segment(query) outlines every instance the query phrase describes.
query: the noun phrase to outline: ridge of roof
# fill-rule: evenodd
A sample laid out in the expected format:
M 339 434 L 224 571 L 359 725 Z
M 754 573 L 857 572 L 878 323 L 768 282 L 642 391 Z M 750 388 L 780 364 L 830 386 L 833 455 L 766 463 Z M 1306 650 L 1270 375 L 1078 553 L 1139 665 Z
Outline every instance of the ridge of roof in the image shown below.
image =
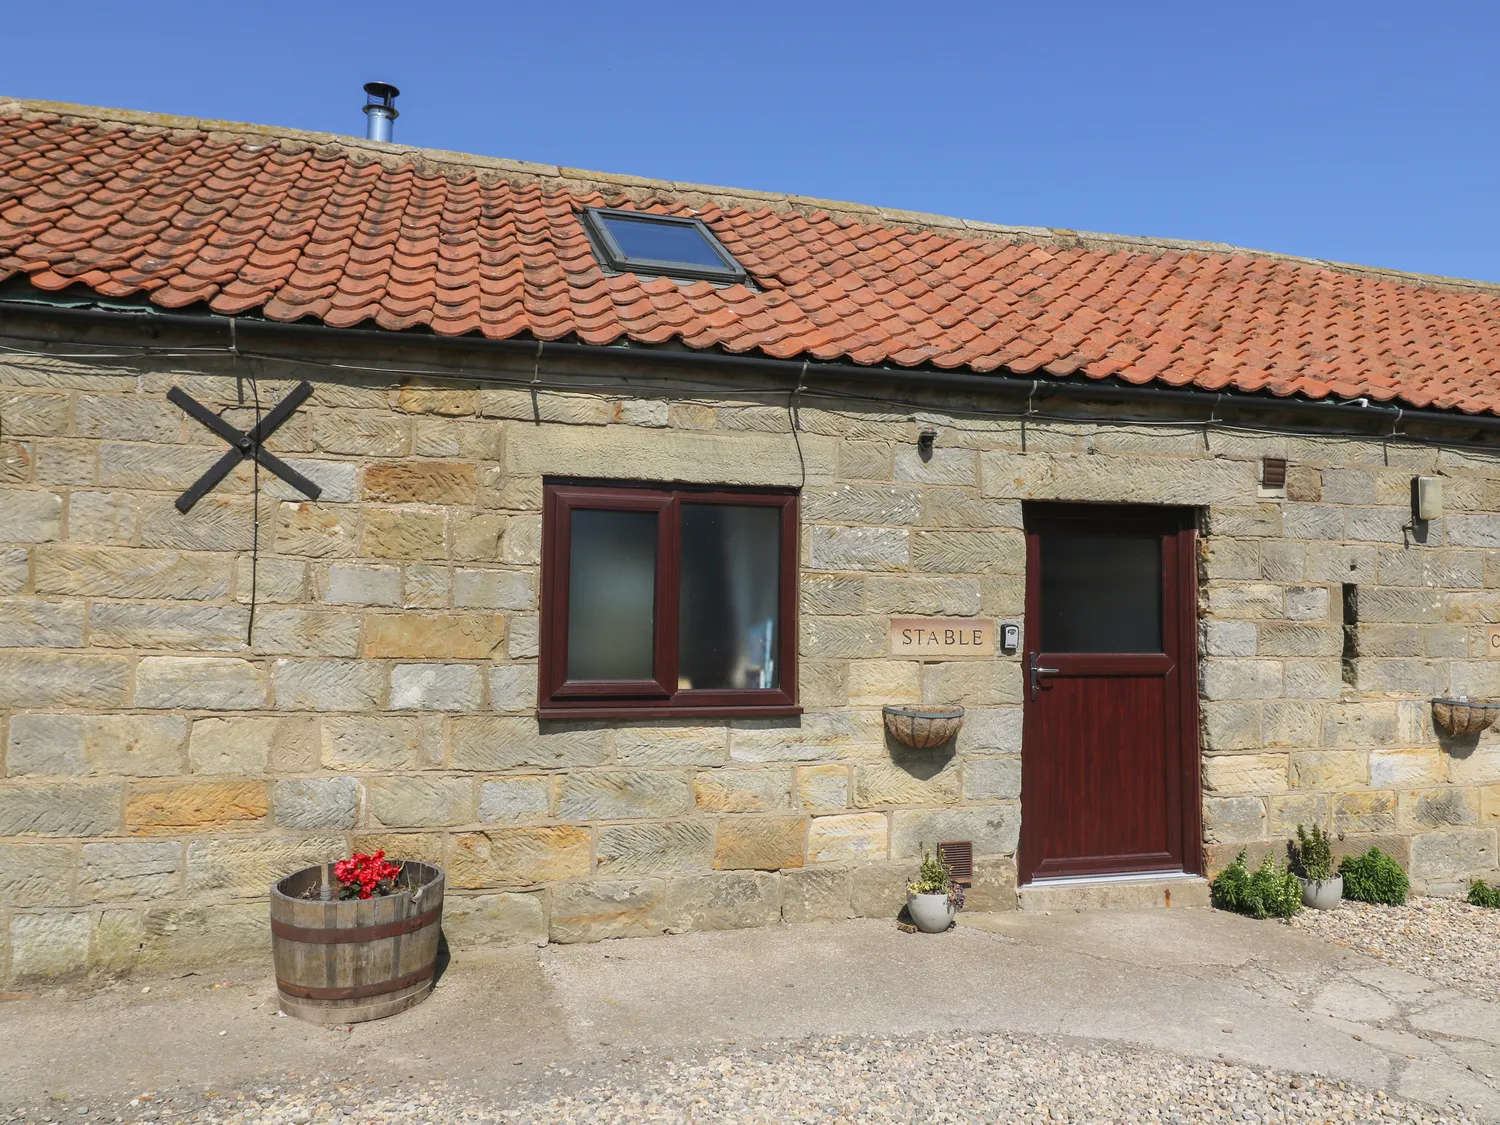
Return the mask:
M 1176 253 L 1247 257 L 1328 270 L 1347 275 L 1431 289 L 1500 295 L 1500 283 L 1425 274 L 1242 247 L 1227 243 L 1105 233 L 1039 226 L 1010 225 L 801 195 L 659 179 L 369 140 L 358 136 L 274 126 L 0 95 L 0 115 L 17 114 L 28 120 L 52 117 L 67 121 L 86 121 L 145 131 L 203 134 L 213 140 L 262 140 L 290 153 L 316 149 L 321 155 L 359 157 L 393 168 L 408 166 L 419 172 L 476 179 L 487 184 L 505 180 L 516 186 L 537 184 L 543 188 L 585 194 L 592 191 L 626 197 L 637 203 L 665 199 L 692 205 L 706 201 L 722 208 L 761 208 L 808 217 L 819 213 L 851 222 L 1021 245 L 1111 253 L 1161 254 Z

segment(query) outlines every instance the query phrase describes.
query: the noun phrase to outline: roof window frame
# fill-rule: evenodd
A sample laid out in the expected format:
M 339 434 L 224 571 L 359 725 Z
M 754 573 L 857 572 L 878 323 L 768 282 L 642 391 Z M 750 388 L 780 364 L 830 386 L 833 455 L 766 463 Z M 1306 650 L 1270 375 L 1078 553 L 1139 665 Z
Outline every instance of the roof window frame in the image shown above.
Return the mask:
M 701 218 L 670 215 L 616 208 L 587 207 L 583 212 L 583 224 L 601 265 L 617 273 L 629 273 L 732 284 L 750 284 L 750 275 Z M 611 218 L 693 227 L 713 252 L 725 262 L 723 269 L 674 261 L 631 257 L 623 251 L 607 224 Z

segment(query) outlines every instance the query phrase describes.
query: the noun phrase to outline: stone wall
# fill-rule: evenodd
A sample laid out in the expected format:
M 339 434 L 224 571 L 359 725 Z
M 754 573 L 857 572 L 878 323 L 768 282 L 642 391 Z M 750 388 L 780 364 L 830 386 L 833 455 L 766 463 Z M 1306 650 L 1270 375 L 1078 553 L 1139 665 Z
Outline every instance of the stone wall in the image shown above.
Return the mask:
M 1432 694 L 1500 695 L 1500 660 L 1485 660 L 1486 622 L 1500 620 L 1500 458 L 1396 443 L 1077 421 L 1043 423 L 868 407 L 859 400 L 803 402 L 794 442 L 785 397 L 564 393 L 256 365 L 263 407 L 305 376 L 317 390 L 270 445 L 324 489 L 316 504 L 261 474 L 254 641 L 249 645 L 255 483 L 244 465 L 186 516 L 173 501 L 225 448 L 164 399 L 174 383 L 244 427 L 254 421 L 245 364 L 89 361 L 10 354 L 0 368 L 0 983 L 221 960 L 264 950 L 267 884 L 304 864 L 375 846 L 448 868 L 447 929 L 452 942 L 559 941 L 895 912 L 921 841 L 974 840 L 978 907 L 1014 906 L 1022 688 L 1019 660 L 915 663 L 886 656 L 891 615 L 980 615 L 1019 623 L 1023 608 L 1022 500 L 1065 499 L 1196 505 L 1205 511 L 1201 559 L 1202 731 L 1207 862 L 1278 847 L 1299 820 L 1345 832 L 1344 848 L 1380 842 L 1408 865 L 1418 885 L 1448 892 L 1496 868 L 1500 743 L 1438 739 L 1427 706 Z M 685 723 L 535 721 L 541 474 L 802 487 L 801 719 Z M 904 701 L 964 704 L 969 719 L 951 752 L 906 756 L 883 738 L 879 706 Z M 1417 472 L 1443 474 L 1450 514 L 1418 545 L 1407 531 L 1410 478 Z M 1285 499 L 1260 494 L 1256 472 L 1264 455 L 1292 460 Z M 1344 660 L 1343 584 L 1358 585 L 1357 652 Z M 917 455 L 919 421 L 941 431 L 930 461 Z

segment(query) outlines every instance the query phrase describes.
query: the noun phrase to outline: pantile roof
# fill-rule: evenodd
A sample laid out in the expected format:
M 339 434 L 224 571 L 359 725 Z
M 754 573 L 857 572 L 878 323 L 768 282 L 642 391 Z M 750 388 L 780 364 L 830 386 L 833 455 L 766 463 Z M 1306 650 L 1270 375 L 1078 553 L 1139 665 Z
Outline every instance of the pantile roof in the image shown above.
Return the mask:
M 216 313 L 490 337 L 652 344 L 863 364 L 1096 379 L 1313 398 L 1364 396 L 1409 407 L 1500 414 L 1500 287 L 1294 259 L 1225 247 L 997 226 L 788 196 L 670 183 L 405 148 L 333 135 L 0 99 L 0 281 L 19 276 L 45 292 L 80 287 L 110 298 L 143 296 L 164 309 L 204 307 Z M 581 209 L 598 204 L 700 216 L 748 271 L 754 286 L 605 274 L 596 261 L 580 221 Z

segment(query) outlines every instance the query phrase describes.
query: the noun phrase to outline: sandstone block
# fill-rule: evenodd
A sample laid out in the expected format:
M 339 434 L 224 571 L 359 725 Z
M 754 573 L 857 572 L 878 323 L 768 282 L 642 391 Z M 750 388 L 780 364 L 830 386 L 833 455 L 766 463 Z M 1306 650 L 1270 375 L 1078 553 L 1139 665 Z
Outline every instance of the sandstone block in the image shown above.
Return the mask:
M 182 844 L 170 841 L 130 841 L 85 844 L 82 849 L 82 862 L 78 876 L 79 898 L 89 902 L 137 902 L 175 896 L 178 892 L 184 868 Z
M 1330 620 L 1330 604 L 1328 588 L 1320 586 L 1292 586 L 1285 591 L 1285 613 L 1289 620 L 1326 622 Z
M 179 493 L 189 487 L 220 458 L 223 447 L 174 446 L 140 442 L 104 441 L 98 444 L 98 483 L 106 487 L 135 489 L 145 491 Z M 249 480 L 249 466 L 243 463 L 229 479 L 218 486 L 218 492 L 234 491 L 243 492 Z
M 527 572 L 458 568 L 454 573 L 454 603 L 456 607 L 465 608 L 508 610 L 535 610 L 536 602 L 532 578 Z
M 544 944 L 548 941 L 548 921 L 544 894 L 540 892 L 505 892 L 494 894 L 445 896 L 442 932 L 451 944 L 460 950 L 491 945 Z
M 364 793 L 359 782 L 352 778 L 277 779 L 273 784 L 271 798 L 274 823 L 279 827 L 306 830 L 352 829 L 358 825 Z
M 10 595 L 23 592 L 29 580 L 29 551 L 25 548 L 0 548 L 0 595 Z
M 369 854 L 381 849 L 393 860 L 414 860 L 441 867 L 446 865 L 445 851 L 447 840 L 446 834 L 441 832 L 402 831 L 398 832 L 358 832 L 351 837 L 351 851 Z M 450 874 L 448 882 L 449 888 L 454 885 Z
M 1394 793 L 1386 791 L 1337 794 L 1334 801 L 1334 828 L 1341 832 L 1391 832 L 1397 828 L 1397 801 Z
M 982 500 L 971 496 L 965 489 L 932 487 L 925 490 L 923 512 L 923 522 L 930 526 L 952 528 L 1005 528 L 1020 529 L 1023 525 L 1021 504 L 1015 501 Z
M 1204 759 L 1204 787 L 1206 792 L 1223 796 L 1262 795 L 1285 792 L 1288 788 L 1288 756 L 1283 754 L 1236 754 L 1232 755 L 1211 755 Z
M 397 559 L 442 559 L 446 552 L 446 515 L 440 510 L 390 509 L 366 508 L 363 513 L 362 554 L 374 558 Z
M 234 830 L 262 826 L 269 812 L 267 788 L 263 781 L 235 781 L 197 782 L 131 786 L 125 810 L 126 829 L 132 835 L 164 835 L 217 830 Z
M 1204 698 L 1211 700 L 1228 699 L 1270 699 L 1282 695 L 1282 663 L 1275 660 L 1211 658 L 1203 660 L 1201 688 Z
M 350 564 L 335 564 L 328 568 L 322 583 L 322 600 L 330 604 L 374 606 L 398 606 L 402 604 L 402 587 L 400 570 L 392 566 L 362 566 Z
M 804 707 L 816 711 L 842 707 L 847 704 L 846 680 L 847 676 L 847 663 L 838 661 L 812 661 L 803 659 L 798 665 L 799 697 Z
M 182 772 L 184 743 L 187 737 L 186 720 L 171 716 L 117 715 L 86 716 L 31 713 L 12 717 L 7 745 L 6 765 L 9 775 L 97 776 L 101 775 L 152 776 L 176 775 Z
M 411 444 L 412 428 L 410 419 L 391 417 L 378 411 L 331 408 L 323 407 L 314 416 L 314 440 L 318 449 L 331 453 L 370 457 L 397 457 L 406 454 Z
M 144 548 L 176 548 L 205 551 L 231 551 L 249 550 L 253 542 L 253 500 L 249 498 L 209 496 L 202 499 L 187 513 L 178 512 L 173 497 L 165 495 L 146 495 L 141 502 L 140 542 Z
M 188 744 L 188 756 L 191 772 L 199 774 L 262 774 L 268 771 L 304 771 L 314 769 L 318 761 L 318 740 L 315 722 L 304 718 L 210 717 L 194 720 Z
M 1206 656 L 1256 656 L 1259 632 L 1254 621 L 1218 621 L 1206 620 L 1200 623 L 1201 651 Z
M 356 498 L 357 465 L 346 461 L 292 457 L 283 458 L 289 466 L 318 485 L 321 491 L 319 501 L 326 504 L 352 503 Z M 273 474 L 261 474 L 261 488 L 264 493 L 278 500 L 298 501 L 303 499 L 303 493 Z
M 485 512 L 477 514 L 466 512 L 455 524 L 452 557 L 459 561 L 499 561 L 504 555 L 503 541 L 510 519 L 500 512 Z
M 1195 460 L 1191 472 L 1184 472 L 1181 463 L 1168 459 L 1090 456 L 1031 452 L 1022 457 L 1009 453 L 981 453 L 982 495 L 995 498 L 1066 500 L 1194 505 L 1232 505 L 1256 494 L 1255 468 L 1251 461 Z
M 906 570 L 909 564 L 909 534 L 905 529 L 813 526 L 808 529 L 808 564 L 815 568 L 829 570 L 884 571 Z
M 1331 705 L 1324 712 L 1323 743 L 1330 747 L 1366 749 L 1390 744 L 1397 738 L 1398 714 L 1396 704 L 1390 701 L 1361 701 Z
M 806 614 L 824 616 L 854 615 L 863 612 L 867 578 L 856 575 L 824 574 L 802 574 L 799 583 L 799 594 L 801 611 Z
M 900 446 L 894 452 L 894 476 L 897 481 L 934 485 L 978 486 L 979 457 L 975 451 L 961 448 L 934 448 L 929 458 L 924 460 L 919 450 L 909 446 Z
M 1217 751 L 1254 748 L 1262 746 L 1261 705 L 1253 702 L 1229 702 L 1204 700 L 1200 702 L 1200 721 L 1203 749 L 1207 751 Z
M 0 647 L 18 647 L 37 648 L 44 647 L 71 648 L 84 647 L 84 614 L 82 605 L 29 600 L 0 601 Z
M 396 664 L 391 671 L 390 707 L 394 710 L 445 711 L 475 710 L 480 706 L 482 686 L 481 669 L 475 664 Z
M 189 893 L 195 895 L 227 895 L 235 897 L 262 897 L 276 881 L 305 867 L 343 858 L 345 851 L 344 841 L 335 834 L 318 837 L 273 837 L 248 840 L 217 840 L 195 841 L 188 844 L 186 886 Z
M 278 554 L 315 558 L 345 558 L 358 553 L 359 532 L 357 512 L 351 509 L 306 501 L 293 501 L 280 503 L 276 521 L 275 544 Z
M 277 709 L 283 710 L 360 711 L 377 709 L 384 689 L 385 669 L 380 665 L 358 660 L 304 660 L 278 659 L 273 666 L 273 684 Z
M 1305 545 L 1304 579 L 1310 582 L 1354 582 L 1362 585 L 1376 582 L 1377 552 L 1373 546 L 1311 542 Z
M 1013 910 L 1018 908 L 1016 867 L 1013 859 L 1006 857 L 976 857 L 972 884 L 966 894 L 965 909 L 977 911 L 992 911 Z
M 917 874 L 917 863 L 914 859 L 894 862 L 872 862 L 856 865 L 848 870 L 851 911 L 857 917 L 895 918 L 907 903 L 907 885 Z
M 1332 659 L 1308 660 L 1288 660 L 1283 662 L 1284 676 L 1284 693 L 1287 698 L 1314 699 L 1335 699 L 1340 695 L 1342 684 L 1340 661 Z
M 923 755 L 903 755 L 890 762 L 859 763 L 854 769 L 854 803 L 856 807 L 865 808 L 887 805 L 916 805 L 949 804 L 958 801 L 960 782 L 957 760 L 950 758 L 933 757 L 930 753 Z
M 890 660 L 862 660 L 852 662 L 848 667 L 847 697 L 850 704 L 856 706 L 877 706 L 905 702 L 917 702 L 920 698 L 922 665 L 914 661 Z
M 1340 789 L 1361 788 L 1369 784 L 1369 760 L 1367 754 L 1357 751 L 1308 751 L 1291 754 L 1291 775 L 1293 786 L 1300 789 Z
M 962 762 L 964 799 L 970 801 L 1019 800 L 1021 787 L 1021 761 L 1017 758 L 970 758 Z
M 89 610 L 90 643 L 99 647 L 161 649 L 236 650 L 245 648 L 248 612 L 238 607 L 158 604 L 96 603 Z
M 598 765 L 609 756 L 610 733 L 597 723 L 548 723 L 546 733 L 540 732 L 536 718 L 529 717 L 476 716 L 453 719 L 452 769 L 491 772 L 521 767 L 554 768 L 562 766 Z
M 1269 802 L 1268 831 L 1272 837 L 1289 838 L 1294 836 L 1298 825 L 1328 827 L 1333 799 L 1325 793 L 1291 792 L 1271 796 Z
M 479 820 L 484 823 L 523 823 L 544 819 L 550 815 L 552 800 L 552 780 L 544 776 L 512 776 L 485 781 L 480 785 L 479 806 Z
M 1404 791 L 1398 794 L 1398 821 L 1402 830 L 1418 832 L 1449 827 L 1460 827 L 1476 824 L 1480 815 L 1480 796 L 1477 789 L 1445 787 L 1438 789 Z
M 922 666 L 922 702 L 930 704 L 960 704 L 966 706 L 981 706 L 1001 704 L 1020 704 L 1022 700 L 1022 678 L 1019 668 L 1011 661 L 992 661 L 972 660 L 943 663 L 927 663 Z
M 580 821 L 670 817 L 689 813 L 695 807 L 692 792 L 685 777 L 674 773 L 643 770 L 617 770 L 567 774 L 558 780 L 558 815 L 560 819 Z
M 525 664 L 492 666 L 488 673 L 491 707 L 498 712 L 527 712 L 536 706 L 538 696 L 537 669 L 535 665 Z
M 837 463 L 837 477 L 842 480 L 891 480 L 893 474 L 891 445 L 884 443 L 844 440 L 839 443 Z
M 536 515 L 512 515 L 506 522 L 501 554 L 503 561 L 511 564 L 533 566 L 541 562 L 542 518 Z
M 1491 828 L 1466 828 L 1418 835 L 1412 838 L 1410 873 L 1413 879 L 1440 882 L 1459 882 L 1471 877 L 1493 872 L 1500 864 L 1497 860 L 1495 831 Z
M 241 556 L 235 564 L 235 601 L 244 606 L 251 601 L 252 583 L 257 604 L 263 606 L 273 604 L 300 603 L 308 600 L 308 563 L 298 559 L 263 557 L 253 560 Z
M 1205 841 L 1211 843 L 1239 843 L 1263 838 L 1266 821 L 1266 803 L 1261 797 L 1241 796 L 1224 798 L 1204 797 L 1203 814 Z
M 513 660 L 536 658 L 539 654 L 539 619 L 535 616 L 513 616 L 508 619 L 507 626 L 508 637 L 507 648 L 509 658 Z
M 75 407 L 75 432 L 81 437 L 102 438 L 163 443 L 176 443 L 180 436 L 182 427 L 182 413 L 163 399 L 136 394 L 108 395 L 83 394 L 78 396 Z
M 1305 540 L 1340 540 L 1346 538 L 1344 508 L 1312 504 L 1288 503 L 1283 510 L 1283 531 L 1290 538 Z
M 34 445 L 35 479 L 38 484 L 88 486 L 96 485 L 97 442 L 50 440 Z
M 360 628 L 360 620 L 357 614 L 333 611 L 293 609 L 270 609 L 259 612 L 255 620 L 254 649 L 258 653 L 298 656 L 318 656 L 353 657 L 358 655 Z
M 1321 741 L 1322 709 L 1320 704 L 1311 701 L 1266 701 L 1261 707 L 1264 746 L 1268 748 L 1317 746 Z
M 839 863 L 885 858 L 889 839 L 887 817 L 882 813 L 854 813 L 838 815 L 812 817 L 808 831 L 808 861 L 814 863 Z
M 27 784 L 10 780 L 0 790 L 0 836 L 52 836 L 69 837 L 115 835 L 120 828 L 121 784 L 112 782 L 56 782 Z
M 366 783 L 372 825 L 387 828 L 452 826 L 473 823 L 476 819 L 474 785 L 470 778 L 435 777 L 405 774 L 396 776 L 369 778 Z
M 1017 842 L 1020 819 L 1019 805 L 1010 802 L 942 810 L 896 810 L 892 813 L 891 858 L 918 857 L 924 844 L 930 849 L 942 840 L 967 839 L 972 841 L 975 855 L 1013 854 Z
M 800 816 L 773 816 L 733 815 L 720 818 L 717 830 L 717 840 L 713 866 L 718 870 L 745 869 L 773 870 L 803 867 L 808 818 Z
M 1284 590 L 1282 586 L 1265 583 L 1216 583 L 1207 586 L 1204 591 L 1206 607 L 1211 620 L 1273 620 L 1284 617 Z
M 668 405 L 665 401 L 653 400 L 627 399 L 616 405 L 616 420 L 624 424 L 662 428 L 668 425 Z
M 500 649 L 504 640 L 504 618 L 491 614 L 437 613 L 413 613 L 387 614 L 367 614 L 365 626 L 365 656 L 369 658 L 395 658 L 488 659 Z
M 805 808 L 822 810 L 847 808 L 849 801 L 849 775 L 847 766 L 845 765 L 798 766 L 795 770 L 795 790 L 798 801 Z
M 864 599 L 863 610 L 867 612 L 890 615 L 920 615 L 973 616 L 980 612 L 980 584 L 976 579 L 952 577 L 892 577 L 873 575 L 863 581 Z M 858 607 L 843 612 L 859 612 Z
M 1018 707 L 1008 708 L 966 708 L 965 720 L 955 741 L 956 751 L 963 755 L 975 754 L 1020 753 L 1021 745 L 1023 711 Z
M 16 651 L 0 653 L 0 708 L 22 708 L 55 706 L 96 707 L 120 706 L 124 703 L 128 666 L 126 657 L 73 655 Z
M 634 880 L 592 880 L 586 883 L 566 884 L 553 890 L 549 937 L 552 942 L 562 943 L 601 940 L 614 937 L 647 936 L 665 933 L 669 925 L 666 898 L 666 883 L 657 879 Z
M 403 385 L 399 391 L 396 408 L 407 413 L 420 413 L 456 416 L 473 414 L 476 410 L 477 392 L 473 389 L 453 387 L 435 387 Z
M 364 499 L 378 502 L 473 505 L 477 495 L 477 482 L 473 465 L 456 462 L 429 461 L 406 461 L 371 464 L 364 471 Z
M 832 487 L 806 490 L 802 499 L 802 518 L 810 522 L 869 524 L 884 527 L 916 524 L 922 520 L 922 494 L 920 489 L 885 485 L 859 485 L 846 483 Z
M 262 963 L 265 956 L 266 935 L 269 923 L 269 908 L 263 894 L 250 902 L 184 907 L 162 905 L 148 910 L 136 944 L 139 949 L 131 964 L 132 968 L 149 969 L 190 964 L 231 965 L 249 962 Z
M 448 567 L 440 564 L 411 563 L 405 566 L 403 576 L 403 605 L 407 608 L 446 608 L 451 600 L 451 577 Z
M 588 877 L 592 861 L 592 842 L 588 829 L 572 826 L 537 826 L 511 828 L 459 834 L 453 838 L 447 872 L 450 885 L 462 889 L 525 885 Z
M 617 404 L 606 398 L 589 394 L 497 388 L 479 390 L 478 395 L 478 412 L 486 418 L 516 419 L 534 423 L 558 423 L 570 425 L 603 426 L 614 420 Z
M 11 982 L 19 985 L 64 979 L 82 973 L 86 968 L 92 924 L 89 914 L 73 913 L 47 913 L 15 916 L 11 923 Z
M 29 392 L 6 390 L 0 392 L 0 416 L 4 416 L 7 434 L 34 436 L 59 436 L 67 432 L 69 396 L 65 394 Z
M 598 874 L 611 876 L 628 875 L 707 872 L 712 869 L 715 850 L 714 824 L 705 820 L 614 825 L 600 829 L 596 849 Z
M 722 764 L 727 756 L 728 733 L 723 726 L 699 726 L 686 721 L 675 725 L 618 727 L 615 732 L 616 758 L 620 763 L 630 765 L 667 765 L 716 766 Z
M 976 532 L 918 531 L 913 534 L 911 546 L 913 569 L 926 572 L 958 574 L 1020 574 L 1024 572 L 1025 554 L 1025 537 L 1017 531 Z
M 67 844 L 41 843 L 0 844 L 0 900 L 11 907 L 64 906 L 73 902 L 72 884 L 77 863 L 73 847 Z
M 887 648 L 887 622 L 880 618 L 852 617 L 803 617 L 801 621 L 800 652 L 808 658 L 822 660 L 869 658 L 882 656 Z
M 529 421 L 506 423 L 505 470 L 511 474 L 536 478 L 545 474 L 618 479 L 624 466 L 630 479 L 776 487 L 795 487 L 832 483 L 835 473 L 836 439 L 806 434 L 801 435 L 801 457 L 791 434 L 738 433 L 721 435 L 673 429 L 668 432 L 621 426 L 582 430 L 572 426 L 537 427 Z M 668 416 L 682 413 L 674 403 Z
M 62 497 L 49 491 L 29 488 L 0 486 L 0 510 L 6 511 L 6 519 L 0 526 L 0 543 L 14 543 L 27 544 L 48 542 L 60 539 L 62 532 Z
M 884 733 L 879 714 L 874 712 L 831 712 L 827 713 L 808 713 L 793 719 L 751 719 L 733 720 L 730 729 L 730 757 L 732 761 L 750 763 L 781 762 L 809 762 L 859 756 L 874 756 L 884 752 Z
M 1372 749 L 1369 758 L 1369 780 L 1371 785 L 1394 789 L 1437 786 L 1447 780 L 1444 755 L 1437 749 L 1420 747 L 1408 749 Z
M 1359 613 L 1361 621 L 1434 623 L 1443 621 L 1442 595 L 1435 589 L 1367 586 L 1361 588 L 1359 594 Z
M 700 772 L 693 778 L 693 789 L 697 809 L 707 812 L 746 812 L 787 810 L 791 808 L 789 772 L 784 769 L 735 769 L 731 768 Z
M 195 708 L 219 710 L 261 709 L 267 705 L 269 678 L 263 668 L 246 660 L 231 658 L 156 656 L 142 658 L 136 667 L 135 704 L 143 708 Z
M 849 881 L 850 875 L 847 866 L 824 868 L 807 868 L 782 872 L 780 876 L 781 884 L 781 917 L 784 922 L 793 923 L 843 919 L 851 916 Z
M 1500 784 L 1482 787 L 1480 791 L 1481 813 L 1481 822 L 1490 825 L 1500 822 Z
M 677 933 L 729 929 L 772 924 L 779 920 L 781 911 L 779 879 L 774 873 L 752 872 L 733 872 L 673 879 L 667 883 L 667 912 L 669 932 Z

